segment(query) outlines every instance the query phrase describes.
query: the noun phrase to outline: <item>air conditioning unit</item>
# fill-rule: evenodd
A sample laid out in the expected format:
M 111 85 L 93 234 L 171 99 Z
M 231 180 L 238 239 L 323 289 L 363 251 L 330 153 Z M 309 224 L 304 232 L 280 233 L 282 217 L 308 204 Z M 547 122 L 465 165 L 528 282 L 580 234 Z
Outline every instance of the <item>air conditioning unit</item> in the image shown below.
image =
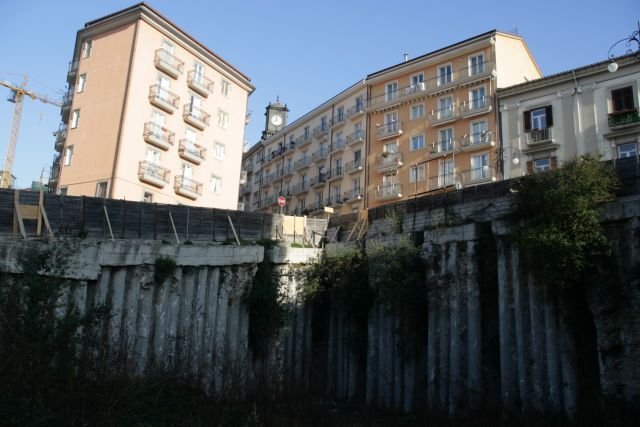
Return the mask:
M 243 203 L 238 203 L 237 206 L 237 210 L 240 211 L 244 211 L 245 209 L 245 204 Z

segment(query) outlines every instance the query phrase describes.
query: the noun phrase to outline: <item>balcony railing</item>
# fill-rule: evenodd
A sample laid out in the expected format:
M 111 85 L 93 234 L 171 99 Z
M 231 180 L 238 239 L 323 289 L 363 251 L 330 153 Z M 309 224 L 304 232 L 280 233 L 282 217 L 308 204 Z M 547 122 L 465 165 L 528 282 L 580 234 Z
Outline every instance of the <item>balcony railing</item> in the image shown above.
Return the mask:
M 348 117 L 351 121 L 352 120 L 359 117 L 364 113 L 365 109 L 363 104 L 355 104 L 347 110 L 347 119 Z
M 488 165 L 486 165 L 479 168 L 476 168 L 464 171 L 459 174 L 458 177 L 460 184 L 465 185 L 475 184 L 487 182 L 491 182 L 496 180 L 495 168 Z
M 293 194 L 300 194 L 308 192 L 309 188 L 310 188 L 309 183 L 309 181 L 302 181 L 304 182 L 299 182 L 291 187 L 291 190 Z
M 246 184 L 241 186 L 240 188 L 240 192 L 242 195 L 246 194 L 250 194 L 252 191 L 253 186 L 249 183 Z
M 266 156 L 266 163 L 270 162 L 283 155 L 288 151 L 286 146 L 280 146 L 274 150 Z
M 149 99 L 152 104 L 160 108 L 169 113 L 172 113 L 178 109 L 180 99 L 177 95 L 158 85 L 151 85 L 149 92 Z
M 140 161 L 139 164 L 138 175 L 140 180 L 160 188 L 164 187 L 169 181 L 170 174 L 170 170 L 148 161 Z
M 174 190 L 176 193 L 191 199 L 197 199 L 202 193 L 202 183 L 194 180 L 190 178 L 183 176 L 176 176 L 175 179 Z
M 311 154 L 311 158 L 313 162 L 317 162 L 325 160 L 328 154 L 328 150 L 324 149 L 326 148 L 320 148 L 322 149 L 316 151 Z
M 346 144 L 350 146 L 350 145 L 354 145 L 357 143 L 363 142 L 364 138 L 364 132 L 361 130 L 357 130 L 346 136 Z
M 378 139 L 383 139 L 403 134 L 402 133 L 402 122 L 398 121 L 394 122 L 386 123 L 380 126 L 376 130 L 376 134 Z
M 183 112 L 183 118 L 186 122 L 199 129 L 204 130 L 209 124 L 210 118 L 210 114 L 195 106 L 191 104 L 186 104 L 188 105 L 184 105 Z
M 491 111 L 491 106 L 487 98 L 485 96 L 463 103 L 461 107 L 461 115 L 465 117 L 486 113 Z
M 475 148 L 486 148 L 487 145 L 494 146 L 495 144 L 492 138 L 494 132 L 490 131 L 485 131 L 467 135 L 461 139 L 460 143 L 460 147 L 462 151 L 469 151 Z
M 339 166 L 335 166 L 327 175 L 327 181 L 333 181 L 337 179 L 342 178 L 344 173 L 343 167 Z
M 433 155 L 438 154 L 449 153 L 454 150 L 455 144 L 453 139 L 446 139 L 444 140 L 437 141 L 432 144 L 432 148 L 430 152 Z
M 174 78 L 176 78 L 183 73 L 184 62 L 179 59 L 167 50 L 163 49 L 159 49 L 155 51 L 154 61 L 156 68 L 162 71 Z
M 200 73 L 195 70 L 188 71 L 187 83 L 190 88 L 204 97 L 208 97 L 209 94 L 213 92 L 214 82 Z
M 337 193 L 329 196 L 327 203 L 330 206 L 334 206 L 343 204 L 343 198 L 341 193 Z
M 79 61 L 80 60 L 76 59 L 69 62 L 68 72 L 68 76 L 71 78 L 72 75 L 73 77 L 73 81 L 75 81 L 75 74 L 77 73 L 79 66 Z
M 282 176 L 285 177 L 286 177 L 293 174 L 295 170 L 294 166 L 292 165 L 287 165 L 283 167 L 282 172 Z
M 312 133 L 315 138 L 320 138 L 327 135 L 328 133 L 328 126 L 319 125 L 314 128 Z
M 447 123 L 457 119 L 458 118 L 456 112 L 455 106 L 456 105 L 452 104 L 442 108 L 432 111 L 429 117 L 429 121 L 432 126 L 439 124 Z
M 60 161 L 61 157 L 60 155 L 56 155 L 53 161 L 49 178 L 49 181 L 57 181 L 59 177 L 60 171 Z
M 345 139 L 341 138 L 333 141 L 331 145 L 331 151 L 329 152 L 333 153 L 344 150 L 345 148 Z
M 206 148 L 188 139 L 181 139 L 179 143 L 179 156 L 184 159 L 189 161 L 195 164 L 200 164 L 206 157 Z
M 393 184 L 389 184 L 377 187 L 375 194 L 376 200 L 382 200 L 400 197 L 402 197 L 402 185 L 398 183 Z
M 58 130 L 54 132 L 55 140 L 55 150 L 61 152 L 67 137 L 67 126 L 65 125 L 60 125 L 59 129 Z
M 403 165 L 402 158 L 402 153 L 389 153 L 384 153 L 379 156 L 376 163 L 376 170 L 379 172 L 384 172 L 394 170 Z
M 362 160 L 363 159 L 357 159 L 346 163 L 344 168 L 346 173 L 352 174 L 351 173 L 359 172 L 363 169 Z
M 429 191 L 447 187 L 454 186 L 456 183 L 455 175 L 452 171 L 447 173 L 441 173 L 438 175 L 429 179 L 428 182 L 428 189 Z
M 294 167 L 297 171 L 298 170 L 305 168 L 309 166 L 311 162 L 311 158 L 309 155 L 308 157 L 304 157 L 294 162 Z
M 533 129 L 530 131 L 525 133 L 525 140 L 527 145 L 533 145 L 549 143 L 553 142 L 552 128 L 547 128 L 543 129 Z
M 174 143 L 175 133 L 153 122 L 146 122 L 144 125 L 144 129 L 143 136 L 145 141 L 155 146 L 164 150 L 168 150 Z
M 343 196 L 343 200 L 349 202 L 349 201 L 360 200 L 363 198 L 363 194 L 362 190 L 358 187 L 359 188 L 354 188 L 348 191 L 344 192 Z
M 311 177 L 309 181 L 309 185 L 313 188 L 317 188 L 322 187 L 326 183 L 327 175 L 325 174 L 319 174 L 319 175 Z
M 345 116 L 344 114 L 338 115 L 334 115 L 332 119 L 332 127 L 338 127 L 344 124 L 345 122 Z
M 308 144 L 309 143 L 313 140 L 312 139 L 310 135 L 300 135 L 295 139 L 295 143 L 297 147 Z
M 640 117 L 636 108 L 632 110 L 628 110 L 615 112 L 608 114 L 608 122 L 611 130 L 618 129 L 640 125 Z

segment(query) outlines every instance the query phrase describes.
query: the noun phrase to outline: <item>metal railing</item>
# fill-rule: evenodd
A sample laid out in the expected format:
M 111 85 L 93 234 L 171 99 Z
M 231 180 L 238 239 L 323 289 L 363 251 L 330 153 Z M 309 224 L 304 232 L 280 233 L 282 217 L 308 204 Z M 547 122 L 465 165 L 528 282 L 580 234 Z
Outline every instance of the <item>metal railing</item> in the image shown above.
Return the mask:
M 344 150 L 345 148 L 345 139 L 341 138 L 333 141 L 332 145 L 331 143 L 331 148 L 330 152 L 332 153 L 340 150 Z
M 311 158 L 312 157 L 309 156 L 301 158 L 294 162 L 294 168 L 297 170 L 304 168 L 309 166 L 311 162 Z
M 343 199 L 348 201 L 351 200 L 357 199 L 361 199 L 363 198 L 363 194 L 362 190 L 358 187 L 347 191 L 343 193 Z
M 158 100 L 170 105 L 173 109 L 177 109 L 179 106 L 179 96 L 160 86 L 156 84 L 151 86 L 149 92 L 149 99 L 153 101 Z
M 527 145 L 534 145 L 544 143 L 549 143 L 553 141 L 552 128 L 547 128 L 543 129 L 533 129 L 525 133 L 525 141 Z
M 161 166 L 148 161 L 140 161 L 139 166 L 138 173 L 139 177 L 149 176 L 157 179 L 167 183 L 169 182 L 170 170 Z
M 175 176 L 175 184 L 174 189 L 177 191 L 183 190 L 194 194 L 201 195 L 202 193 L 202 183 L 200 182 L 184 176 Z
M 196 90 L 203 90 L 209 93 L 213 92 L 214 82 L 201 73 L 197 73 L 195 69 L 188 72 L 187 82 L 189 86 Z
M 364 141 L 364 132 L 361 130 L 357 130 L 346 136 L 346 144 L 349 145 Z
M 394 122 L 386 123 L 380 126 L 376 130 L 376 136 L 380 139 L 397 135 L 402 134 L 402 121 L 396 121 Z
M 401 197 L 402 193 L 402 185 L 399 183 L 395 183 L 393 184 L 389 184 L 377 187 L 375 193 L 376 199 L 386 199 L 398 197 Z
M 362 159 L 357 159 L 346 163 L 344 167 L 346 173 L 349 173 L 362 170 L 363 162 L 362 164 Z
M 179 155 L 193 156 L 203 160 L 206 158 L 206 148 L 186 138 L 179 141 Z
M 175 138 L 175 133 L 153 122 L 146 122 L 144 125 L 143 137 L 146 139 L 154 138 L 169 145 L 173 145 Z
M 183 115 L 185 119 L 191 118 L 192 119 L 202 123 L 208 126 L 210 119 L 210 114 L 199 108 L 191 104 L 188 104 L 183 106 Z
M 380 172 L 386 170 L 394 169 L 402 165 L 402 153 L 384 153 L 379 155 L 376 163 L 376 170 Z
M 154 60 L 156 66 L 171 72 L 172 70 L 174 74 L 180 74 L 183 72 L 184 62 L 168 51 L 162 48 L 156 50 Z

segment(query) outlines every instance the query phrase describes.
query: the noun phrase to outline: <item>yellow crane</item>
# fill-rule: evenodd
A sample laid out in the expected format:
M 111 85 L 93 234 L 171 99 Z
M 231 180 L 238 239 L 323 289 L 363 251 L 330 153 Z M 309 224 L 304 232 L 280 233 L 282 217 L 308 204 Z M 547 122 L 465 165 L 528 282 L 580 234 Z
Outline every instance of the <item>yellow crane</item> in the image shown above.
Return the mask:
M 34 100 L 38 100 L 44 103 L 55 105 L 61 108 L 62 102 L 50 98 L 27 89 L 28 78 L 25 75 L 22 85 L 18 86 L 6 80 L 0 81 L 0 85 L 4 86 L 10 89 L 10 95 L 7 101 L 15 103 L 12 124 L 10 130 L 9 138 L 4 167 L 0 181 L 0 188 L 9 188 L 12 174 L 12 169 L 15 156 L 15 151 L 18 138 L 24 99 L 27 96 Z

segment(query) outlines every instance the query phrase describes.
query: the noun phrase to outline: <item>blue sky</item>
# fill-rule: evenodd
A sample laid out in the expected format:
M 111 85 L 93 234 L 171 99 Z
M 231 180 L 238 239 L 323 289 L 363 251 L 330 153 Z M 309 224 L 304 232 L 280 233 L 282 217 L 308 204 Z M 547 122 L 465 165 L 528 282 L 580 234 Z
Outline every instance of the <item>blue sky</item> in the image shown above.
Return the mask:
M 245 138 L 252 144 L 258 140 L 264 124 L 264 107 L 278 96 L 291 109 L 290 122 L 370 73 L 402 61 L 405 52 L 414 57 L 492 29 L 516 31 L 525 38 L 542 71 L 546 75 L 603 60 L 610 46 L 636 29 L 640 11 L 636 0 L 593 1 L 539 0 L 532 2 L 502 1 L 460 1 L 437 2 L 397 0 L 383 3 L 371 0 L 328 0 L 321 2 L 285 0 L 236 1 L 148 0 L 148 4 L 252 78 L 256 90 L 249 100 L 254 119 L 246 129 Z M 72 55 L 76 32 L 87 22 L 132 5 L 132 0 L 28 0 L 18 1 L 0 0 L 3 17 L 0 26 L 0 38 L 3 42 L 0 57 L 0 80 L 22 81 L 21 74 L 29 74 L 29 89 L 60 99 L 65 86 L 67 67 Z M 13 173 L 18 177 L 17 187 L 29 186 L 32 180 L 38 180 L 44 167 L 45 181 L 54 154 L 52 133 L 59 125 L 59 108 L 26 99 Z M 9 91 L 0 87 L 0 152 L 3 166 L 14 105 L 5 101 Z

